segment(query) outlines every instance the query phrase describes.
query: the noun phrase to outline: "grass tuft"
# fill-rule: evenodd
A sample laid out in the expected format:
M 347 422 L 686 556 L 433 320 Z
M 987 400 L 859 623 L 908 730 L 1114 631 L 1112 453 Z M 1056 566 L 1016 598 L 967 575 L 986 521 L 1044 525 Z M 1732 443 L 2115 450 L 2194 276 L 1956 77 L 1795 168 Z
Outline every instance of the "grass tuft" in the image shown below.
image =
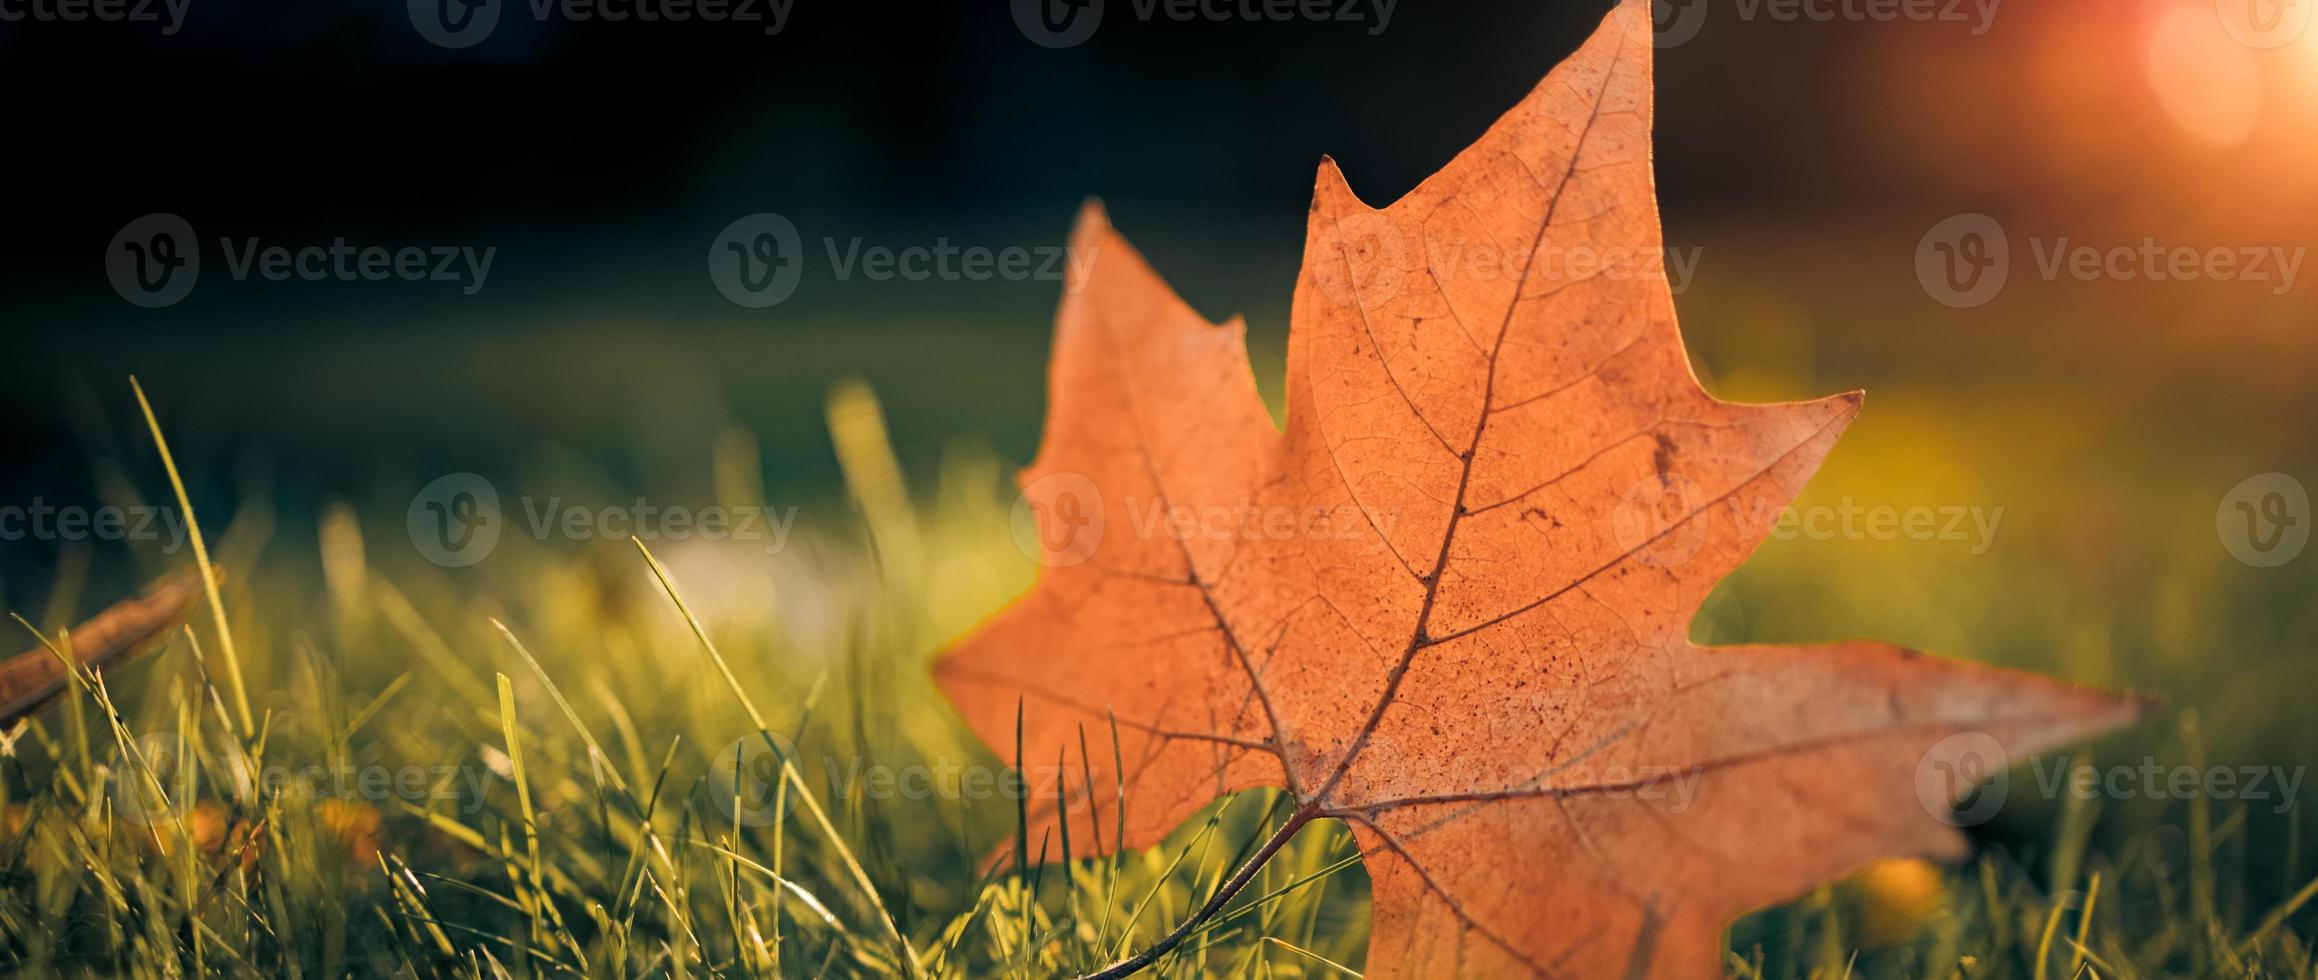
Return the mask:
M 187 629 L 139 667 L 98 678 L 76 671 L 59 705 L 29 721 L 0 760 L 0 974 L 132 976 L 663 977 L 1049 977 L 1093 970 L 1164 936 L 1240 865 L 1290 809 L 1278 793 L 1250 792 L 1219 801 L 1152 849 L 1121 852 L 1129 787 L 1105 808 L 1079 792 L 1052 840 L 1030 841 L 1016 786 L 1051 760 L 1078 789 L 1126 772 L 1115 731 L 1081 731 L 1076 758 L 996 757 L 966 733 L 924 677 L 927 656 L 1028 584 L 1031 566 L 1011 544 L 1001 466 L 986 454 L 954 453 L 925 503 L 908 496 L 868 390 L 849 387 L 831 402 L 853 502 L 845 517 L 801 522 L 785 551 L 768 557 L 747 542 L 539 541 L 512 534 L 474 568 L 438 568 L 404 545 L 403 498 L 329 508 L 309 550 L 256 551 L 235 526 L 218 539 L 237 574 L 230 593 L 210 595 L 214 656 Z M 2009 807 L 1961 868 L 1899 862 L 1733 925 L 1728 969 L 1744 978 L 2310 976 L 2317 882 L 2300 862 L 2299 815 L 2202 797 Z M 1293 838 L 1227 907 L 1151 966 L 1153 976 L 1357 977 L 1370 961 L 1366 875 L 1349 831 L 1323 821 Z M 2189 722 L 2141 747 L 2167 762 L 2243 759 L 2219 724 Z M 23 626 L 61 654 L 75 602 L 58 600 Z M 737 436 L 719 441 L 718 480 L 755 499 L 723 459 L 754 456 Z M 138 394 L 180 505 L 191 504 L 142 391 Z

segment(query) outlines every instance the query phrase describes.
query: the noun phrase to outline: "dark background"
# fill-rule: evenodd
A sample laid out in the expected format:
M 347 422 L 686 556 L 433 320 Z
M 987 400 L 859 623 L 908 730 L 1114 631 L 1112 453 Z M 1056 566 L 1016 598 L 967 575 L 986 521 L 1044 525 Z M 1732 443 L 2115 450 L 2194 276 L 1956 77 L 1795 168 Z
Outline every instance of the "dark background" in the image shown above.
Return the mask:
M 1279 330 L 1297 256 L 1311 176 L 1322 153 L 1334 154 L 1362 192 L 1381 204 L 1439 166 L 1577 44 L 1605 3 L 1400 4 L 1381 35 L 1362 24 L 1137 21 L 1123 0 L 1088 44 L 1055 51 L 1028 42 L 1002 2 L 890 5 L 799 0 L 778 37 L 740 23 L 538 23 L 514 0 L 482 46 L 446 52 L 420 38 L 401 4 L 193 2 L 185 27 L 166 38 L 152 25 L 34 23 L 0 26 L 0 87 L 10 92 L 7 206 L 0 227 L 0 318 L 11 338 L 0 376 L 0 430 L 11 466 L 79 473 L 90 450 L 71 413 L 100 405 L 121 422 L 132 370 L 176 417 L 190 455 L 260 446 L 279 464 L 320 468 L 323 485 L 361 479 L 359 457 L 497 451 L 543 435 L 586 438 L 641 415 L 685 413 L 661 438 L 699 448 L 699 417 L 730 414 L 779 427 L 840 374 L 909 376 L 910 390 L 1008 408 L 981 424 L 1020 457 L 1031 449 L 1037 405 L 1018 390 L 1035 381 L 1058 283 L 896 284 L 808 277 L 792 300 L 765 312 L 736 309 L 710 288 L 700 256 L 725 223 L 756 210 L 788 214 L 805 234 L 898 246 L 950 241 L 1025 248 L 1061 244 L 1079 200 L 1091 195 L 1209 314 L 1258 313 L 1261 337 Z M 1715 212 L 1819 212 L 1879 189 L 1842 130 L 1860 56 L 1839 26 L 1730 23 L 1663 58 L 1661 182 L 1675 236 Z M 279 244 L 497 245 L 486 290 L 466 298 L 447 285 L 227 281 L 217 236 Z M 99 256 L 122 224 L 152 211 L 184 215 L 205 243 L 202 286 L 176 307 L 140 311 L 111 293 Z M 767 447 L 773 468 L 825 473 L 825 445 Z M 606 371 L 683 374 L 647 396 Z M 724 379 L 712 393 L 697 389 L 696 367 Z M 899 324 L 919 340 L 897 345 L 882 332 Z M 896 412 L 906 443 L 923 419 Z
M 1381 35 L 1364 23 L 1140 20 L 1119 0 L 1089 43 L 1056 51 L 1029 42 L 1002 3 L 892 4 L 798 0 L 778 37 L 753 24 L 533 21 L 526 0 L 505 0 L 499 27 L 480 47 L 444 51 L 421 38 L 402 3 L 194 1 L 175 36 L 151 24 L 0 23 L 0 90 L 9 93 L 0 228 L 0 499 L 92 500 L 110 477 L 152 496 L 164 487 L 125 381 L 136 372 L 170 427 L 199 505 L 225 516 L 251 495 L 272 499 L 298 534 L 314 501 L 375 493 L 387 501 L 450 469 L 491 473 L 531 446 L 568 446 L 639 492 L 684 493 L 706 482 L 705 447 L 728 424 L 759 434 L 769 484 L 826 495 L 835 472 L 820 406 L 835 379 L 862 376 L 881 394 L 904 466 L 921 479 L 945 444 L 973 437 L 1018 463 L 1034 451 L 1053 282 L 917 283 L 832 280 L 818 240 L 1031 248 L 1061 244 L 1079 200 L 1093 194 L 1194 305 L 1213 317 L 1247 313 L 1260 382 L 1274 385 L 1311 179 L 1325 152 L 1373 204 L 1389 201 L 1450 157 L 1592 30 L 1606 3 L 1399 4 Z M 2197 485 L 2215 493 L 2309 445 L 2310 304 L 2248 288 L 2208 297 L 2141 284 L 2023 283 L 1984 309 L 1955 311 L 1928 300 L 1912 276 L 1917 237 L 1947 214 L 1986 210 L 2020 234 L 2235 245 L 2300 242 L 2318 222 L 2312 139 L 2318 57 L 2262 52 L 2263 121 L 2236 143 L 2201 142 L 2169 122 L 2142 64 L 2150 20 L 2176 0 L 2003 4 L 1985 35 L 1962 23 L 1791 22 L 1739 16 L 1737 2 L 1714 2 L 1697 38 L 1659 53 L 1656 165 L 1669 243 L 1705 249 L 1697 289 L 1679 298 L 1695 356 L 1709 378 L 1779 360 L 1785 372 L 1761 394 L 1799 398 L 1852 387 L 2085 394 L 2099 438 L 2150 439 L 2156 432 L 2228 457 Z M 487 288 L 469 298 L 449 284 L 228 281 L 217 236 L 282 244 L 497 246 Z M 701 256 L 728 221 L 763 210 L 795 219 L 811 257 L 795 297 L 766 311 L 736 308 L 712 289 Z M 101 254 L 126 221 L 165 210 L 187 217 L 205 244 L 202 282 L 186 301 L 159 311 L 130 307 L 107 284 Z M 35 588 L 58 558 L 53 542 L 0 543 L 0 595 Z

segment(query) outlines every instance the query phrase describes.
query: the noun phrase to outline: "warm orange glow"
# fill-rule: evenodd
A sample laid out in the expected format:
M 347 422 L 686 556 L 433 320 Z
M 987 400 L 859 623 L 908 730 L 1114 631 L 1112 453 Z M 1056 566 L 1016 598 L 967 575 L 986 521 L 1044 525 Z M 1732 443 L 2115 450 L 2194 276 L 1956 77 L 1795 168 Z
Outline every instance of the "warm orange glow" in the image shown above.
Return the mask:
M 2308 101 L 2318 102 L 2318 31 L 2305 31 L 2292 47 L 2295 56 L 2293 60 L 2304 89 L 2305 96 Z
M 2312 17 L 2311 4 L 2306 0 L 2216 0 L 2214 10 L 2223 29 L 2232 38 L 2246 47 L 2265 50 L 2293 45 L 2307 33 Z
M 2262 107 L 2262 88 L 2253 50 L 2230 36 L 2207 4 L 2178 3 L 2167 6 L 2153 25 L 2147 56 L 2148 77 L 2167 116 L 2181 129 L 2200 140 L 2224 145 L 2243 142 L 2253 131 Z
M 1863 868 L 1855 880 L 1859 900 L 1858 925 L 1863 943 L 1872 948 L 1896 945 L 1908 941 L 1941 910 L 1945 896 L 1945 881 L 1939 868 L 1917 858 L 1880 859 Z

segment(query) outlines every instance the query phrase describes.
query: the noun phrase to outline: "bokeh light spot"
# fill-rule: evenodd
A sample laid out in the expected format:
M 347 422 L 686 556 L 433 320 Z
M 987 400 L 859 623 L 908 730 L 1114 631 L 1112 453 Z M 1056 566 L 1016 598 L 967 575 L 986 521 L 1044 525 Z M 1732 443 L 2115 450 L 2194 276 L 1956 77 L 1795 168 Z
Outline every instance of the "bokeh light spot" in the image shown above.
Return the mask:
M 2252 51 L 2223 31 L 2209 9 L 2189 2 L 2169 5 L 2154 22 L 2146 61 L 2150 82 L 2166 115 L 2187 134 L 2213 144 L 2229 145 L 2243 142 L 2254 128 L 2261 106 L 2261 86 Z

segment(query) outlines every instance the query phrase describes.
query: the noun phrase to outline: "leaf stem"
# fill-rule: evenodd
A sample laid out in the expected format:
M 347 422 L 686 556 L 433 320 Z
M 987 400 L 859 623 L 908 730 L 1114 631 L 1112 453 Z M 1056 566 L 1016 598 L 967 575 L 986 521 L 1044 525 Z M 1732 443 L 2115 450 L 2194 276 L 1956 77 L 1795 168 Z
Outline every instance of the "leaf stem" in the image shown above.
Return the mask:
M 1095 973 L 1089 975 L 1082 980 L 1118 980 L 1136 973 L 1168 953 L 1204 923 L 1221 912 L 1226 904 L 1252 881 L 1270 859 L 1304 826 L 1322 813 L 1318 803 L 1307 802 L 1299 806 L 1270 838 L 1192 915 L 1171 932 L 1148 947 Z

